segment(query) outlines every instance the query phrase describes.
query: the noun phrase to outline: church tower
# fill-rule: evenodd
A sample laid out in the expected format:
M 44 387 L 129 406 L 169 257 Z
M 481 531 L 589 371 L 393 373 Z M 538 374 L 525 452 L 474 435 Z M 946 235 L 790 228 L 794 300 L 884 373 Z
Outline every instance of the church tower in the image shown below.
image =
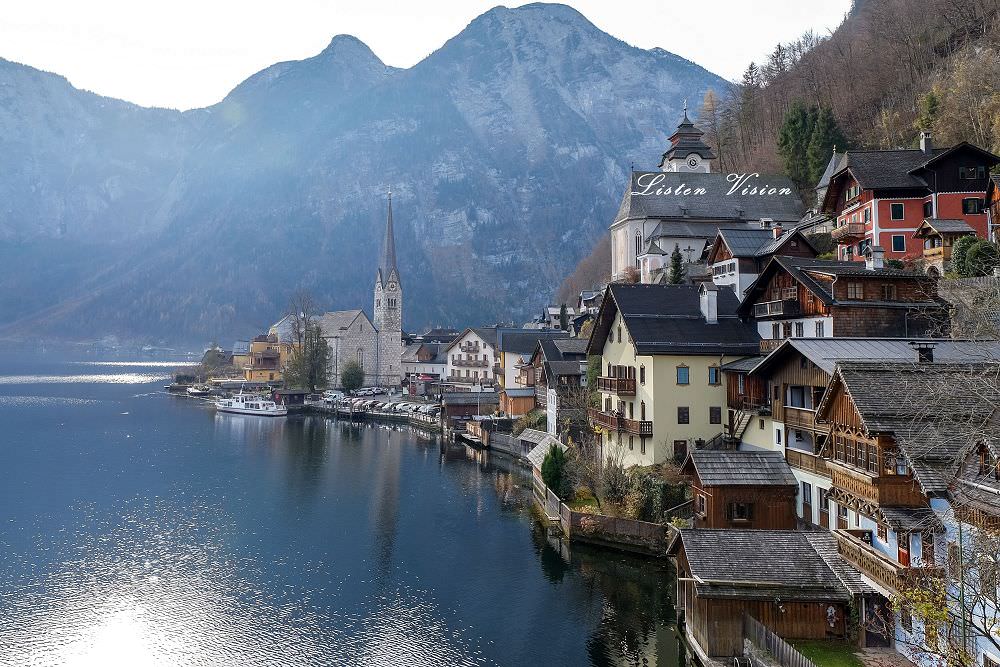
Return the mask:
M 374 325 L 377 331 L 377 349 L 378 369 L 375 384 L 381 386 L 400 386 L 401 380 L 402 330 L 401 325 L 402 299 L 402 289 L 396 259 L 391 196 L 391 191 L 388 197 L 388 212 L 384 237 L 374 287 Z
M 662 172 L 710 173 L 711 169 L 709 161 L 716 157 L 702 139 L 704 132 L 697 128 L 687 116 L 687 103 L 685 100 L 683 121 L 669 138 L 671 145 L 665 153 L 659 166 Z

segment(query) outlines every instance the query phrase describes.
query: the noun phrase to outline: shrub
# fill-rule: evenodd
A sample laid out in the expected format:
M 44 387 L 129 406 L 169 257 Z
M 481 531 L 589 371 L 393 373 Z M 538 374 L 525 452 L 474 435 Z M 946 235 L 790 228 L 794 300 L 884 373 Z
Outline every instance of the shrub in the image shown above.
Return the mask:
M 516 436 L 520 435 L 525 429 L 530 428 L 544 430 L 547 418 L 546 412 L 539 410 L 535 410 L 518 418 L 515 422 L 512 428 L 512 434 Z
M 964 263 L 966 277 L 978 277 L 991 275 L 994 269 L 1000 262 L 1000 254 L 994 244 L 984 240 L 979 240 L 969 246 L 966 253 Z
M 966 270 L 966 263 L 967 253 L 971 246 L 975 244 L 978 240 L 974 235 L 970 235 L 959 238 L 953 245 L 952 248 L 951 269 L 961 277 L 968 277 Z
M 567 457 L 562 448 L 553 444 L 544 458 L 541 468 L 541 474 L 544 484 L 561 498 L 567 498 L 572 492 L 572 486 L 567 475 Z
M 359 388 L 363 385 L 365 378 L 365 373 L 362 367 L 355 361 L 350 361 L 344 365 L 341 375 L 341 384 L 346 391 L 351 392 Z

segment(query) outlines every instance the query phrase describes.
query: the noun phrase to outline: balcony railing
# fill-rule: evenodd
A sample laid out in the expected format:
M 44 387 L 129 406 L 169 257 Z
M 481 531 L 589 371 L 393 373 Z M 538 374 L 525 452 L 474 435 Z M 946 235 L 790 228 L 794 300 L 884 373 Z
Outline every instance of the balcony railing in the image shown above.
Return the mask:
M 611 413 L 592 408 L 589 408 L 588 413 L 592 425 L 601 427 L 609 430 L 622 432 L 634 435 L 649 436 L 653 435 L 653 425 L 651 421 L 643 420 L 635 420 L 617 416 Z
M 923 577 L 943 577 L 943 568 L 934 566 L 926 567 L 907 567 L 900 564 L 871 545 L 871 531 L 835 529 L 833 533 L 837 542 L 839 552 L 843 558 L 853 564 L 860 572 L 892 593 L 897 593 L 916 583 Z
M 950 260 L 952 253 L 952 246 L 937 246 L 939 247 L 925 248 L 923 251 L 923 258 L 931 260 L 941 259 L 946 260 Z
M 790 406 L 783 406 L 783 422 L 787 428 L 796 429 L 807 429 L 811 430 L 816 428 L 815 419 L 815 411 L 807 409 Z
M 454 359 L 452 365 L 460 367 L 486 367 L 489 362 L 485 359 Z
M 461 352 L 472 353 L 476 353 L 480 352 L 481 348 L 478 343 L 471 343 L 468 342 L 460 344 L 459 349 Z
M 613 393 L 620 395 L 634 396 L 636 393 L 636 382 L 635 378 L 598 377 L 598 390 Z
M 796 299 L 782 299 L 778 300 L 763 302 L 754 304 L 754 316 L 758 318 L 769 317 L 782 317 L 795 316 L 799 315 L 801 310 L 799 301 Z
M 858 498 L 880 505 L 891 506 L 922 507 L 927 505 L 926 498 L 912 478 L 908 476 L 898 476 L 892 475 L 875 477 L 838 461 L 831 461 L 832 485 Z
M 788 447 L 785 451 L 785 456 L 788 466 L 816 474 L 827 478 L 831 477 L 830 467 L 827 460 L 820 457 L 814 454 Z
M 765 355 L 768 354 L 781 345 L 785 339 L 781 338 L 777 338 L 775 339 L 761 339 L 759 344 L 761 353 Z
M 837 241 L 853 239 L 859 239 L 864 237 L 866 232 L 866 225 L 863 223 L 847 223 L 833 229 L 831 233 L 832 240 Z
M 446 376 L 446 381 L 455 383 L 468 384 L 481 384 L 485 386 L 494 384 L 491 378 L 483 377 L 476 378 L 474 377 L 468 377 L 457 375 Z

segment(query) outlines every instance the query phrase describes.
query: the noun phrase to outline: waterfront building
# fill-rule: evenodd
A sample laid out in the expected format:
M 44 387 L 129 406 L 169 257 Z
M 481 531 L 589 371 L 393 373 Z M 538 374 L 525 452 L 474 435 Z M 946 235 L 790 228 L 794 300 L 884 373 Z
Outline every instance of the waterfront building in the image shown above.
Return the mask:
M 598 378 L 601 406 L 590 410 L 591 423 L 600 430 L 605 456 L 619 456 L 625 465 L 649 465 L 683 457 L 699 442 L 722 437 L 726 393 L 721 368 L 727 362 L 757 354 L 760 340 L 753 325 L 740 320 L 736 315 L 738 300 L 733 292 L 706 282 L 699 286 L 673 285 L 611 284 L 607 289 L 588 346 L 588 354 L 601 357 L 602 376 Z
M 246 366 L 249 361 L 250 341 L 234 341 L 232 348 L 232 365 L 237 369 L 242 370 L 244 366 Z
M 823 639 L 846 638 L 852 606 L 874 591 L 839 555 L 833 536 L 829 532 L 815 531 L 712 529 L 681 529 L 668 547 L 668 554 L 675 559 L 677 574 L 677 610 L 684 615 L 684 629 L 691 646 L 702 662 L 718 665 L 719 658 L 743 657 L 746 616 L 784 639 Z
M 405 382 L 411 389 L 411 394 L 425 394 L 429 386 L 437 384 L 447 373 L 447 343 L 415 341 L 405 346 L 401 359 L 401 367 Z
M 797 227 L 786 231 L 780 224 L 762 223 L 761 227 L 745 229 L 720 229 L 708 250 L 707 263 L 710 268 L 712 280 L 717 286 L 731 288 L 739 299 L 743 299 L 745 290 L 750 286 L 773 256 L 780 255 L 814 258 L 818 255 L 807 237 Z
M 680 470 L 690 479 L 693 497 L 693 528 L 724 528 L 794 530 L 796 526 L 795 506 L 798 483 L 781 453 L 770 451 L 739 451 L 708 449 L 690 451 Z
M 242 368 L 243 375 L 246 382 L 257 383 L 275 383 L 283 381 L 282 349 L 283 345 L 273 333 L 256 337 L 250 341 L 246 364 Z
M 482 327 L 478 328 L 468 328 L 445 347 L 446 363 L 444 381 L 451 387 L 452 391 L 482 391 L 486 389 L 492 390 L 495 383 L 494 372 L 498 357 L 496 351 L 498 329 L 494 327 Z
M 670 255 L 676 246 L 681 252 L 690 278 L 706 276 L 703 252 L 721 228 L 744 229 L 759 228 L 762 220 L 790 229 L 803 217 L 804 208 L 794 185 L 787 177 L 754 172 L 735 174 L 716 173 L 711 170 L 712 150 L 703 142 L 703 132 L 694 125 L 685 112 L 684 118 L 670 139 L 671 143 L 660 164 L 661 171 L 632 171 L 619 209 L 611 225 L 611 280 L 624 280 L 636 275 L 644 283 L 663 282 Z
M 497 333 L 497 341 L 496 350 L 497 368 L 496 378 L 500 388 L 515 388 L 519 386 L 518 380 L 522 368 L 530 361 L 539 341 L 550 340 L 569 339 L 569 333 L 561 330 L 540 330 L 508 329 L 498 328 Z
M 587 359 L 586 354 L 587 340 L 575 338 L 545 340 L 539 340 L 529 362 L 521 366 L 517 381 L 517 385 L 533 388 L 537 407 L 546 411 L 547 432 L 552 435 L 559 435 L 561 426 L 569 416 L 567 412 L 581 409 L 580 390 L 586 386 Z M 580 434 L 570 432 L 571 437 L 578 438 Z
M 883 247 L 888 259 L 922 259 L 923 244 L 913 234 L 924 221 L 963 220 L 980 238 L 990 238 L 990 232 L 984 200 L 990 180 L 989 171 L 1000 162 L 1000 158 L 965 141 L 948 148 L 934 148 L 929 132 L 921 132 L 919 149 L 910 149 L 846 151 L 840 159 L 824 194 L 823 210 L 837 220 L 832 235 L 838 245 L 838 258 L 860 262 L 868 248 Z M 938 271 L 929 264 L 931 272 Z
M 901 337 L 922 336 L 932 332 L 947 333 L 948 310 L 938 296 L 936 279 L 920 272 L 884 267 L 880 248 L 870 248 L 866 264 L 801 257 L 774 256 L 747 290 L 738 310 L 740 317 L 754 320 L 763 343 L 762 350 L 766 352 L 780 344 L 782 340 L 793 337 L 833 337 L 866 336 Z

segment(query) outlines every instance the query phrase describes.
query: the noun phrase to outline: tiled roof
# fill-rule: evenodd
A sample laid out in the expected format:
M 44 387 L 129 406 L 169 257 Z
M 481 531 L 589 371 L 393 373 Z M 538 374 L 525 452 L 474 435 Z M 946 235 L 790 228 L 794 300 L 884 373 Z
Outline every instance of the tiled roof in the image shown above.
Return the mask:
M 534 389 L 530 387 L 523 388 L 517 387 L 519 388 L 505 388 L 500 392 L 511 398 L 520 398 L 531 397 L 535 395 Z
M 560 352 L 564 355 L 586 355 L 587 340 L 579 338 L 565 338 L 552 341 L 552 345 Z
M 803 531 L 721 529 L 680 529 L 680 536 L 698 596 L 708 598 L 748 599 L 796 601 L 849 601 L 852 589 L 840 578 L 846 574 L 846 569 L 838 567 L 836 571 L 827 561 L 831 556 L 828 544 L 819 544 L 825 556 L 818 551 L 811 540 L 823 540 Z
M 444 405 L 478 405 L 499 404 L 499 398 L 497 392 L 456 392 L 443 394 L 442 401 Z
M 653 219 L 686 218 L 725 221 L 758 221 L 762 218 L 793 222 L 801 218 L 804 208 L 794 185 L 787 177 L 778 175 L 763 175 L 748 182 L 750 186 L 775 190 L 775 194 L 743 194 L 743 188 L 737 187 L 735 192 L 728 194 L 734 187 L 727 173 L 647 172 L 633 172 L 614 221 L 629 219 Z M 674 195 L 675 188 L 692 189 L 691 194 Z M 692 194 L 696 188 L 704 188 L 705 194 Z M 699 235 L 709 239 L 714 235 L 714 231 Z M 778 190 L 788 190 L 790 194 L 777 194 Z
M 909 172 L 927 162 L 929 156 L 919 149 L 895 150 L 849 151 L 839 165 L 838 173 L 847 168 L 864 189 L 896 189 L 927 188 L 927 182 Z M 943 153 L 946 149 L 934 149 L 933 154 Z
M 920 227 L 928 227 L 939 234 L 944 233 L 975 233 L 975 231 L 966 221 L 959 219 L 951 219 L 929 218 L 924 220 Z
M 318 318 L 321 329 L 324 336 L 333 336 L 350 327 L 357 318 L 361 317 L 372 326 L 366 315 L 360 309 L 352 309 L 325 313 Z
M 532 467 L 540 469 L 548 452 L 553 444 L 564 451 L 569 448 L 563 444 L 556 438 L 546 433 L 542 433 L 543 437 L 538 442 L 526 456 Z M 520 439 L 525 439 L 523 431 Z
M 860 595 L 878 592 L 875 588 L 868 584 L 857 569 L 846 561 L 840 555 L 836 540 L 830 531 L 823 530 L 817 531 L 804 531 L 803 533 L 812 546 L 852 595 Z
M 734 451 L 724 450 L 695 450 L 690 452 L 684 465 L 685 469 L 691 463 L 703 486 L 797 486 L 797 481 L 781 452 L 745 450 Z
M 765 358 L 761 356 L 751 356 L 731 362 L 725 364 L 721 367 L 723 371 L 732 371 L 736 372 L 743 371 L 748 371 L 752 369 Z
M 639 354 L 673 354 L 750 355 L 759 352 L 759 336 L 754 325 L 742 321 L 734 315 L 739 302 L 731 290 L 717 290 L 718 323 L 708 324 L 702 315 L 700 307 L 699 285 L 664 285 L 614 284 L 608 287 L 613 299 L 605 299 L 602 310 L 617 307 L 625 320 L 625 324 Z M 590 344 L 607 335 L 606 324 L 599 321 Z
M 753 227 L 744 229 L 719 229 L 719 234 L 734 257 L 752 257 L 756 256 L 758 249 L 774 240 L 772 230 Z
M 503 352 L 508 352 L 526 355 L 533 353 L 535 348 L 540 340 L 564 338 L 568 338 L 570 333 L 559 330 L 508 330 L 500 329 L 498 336 L 498 349 Z

